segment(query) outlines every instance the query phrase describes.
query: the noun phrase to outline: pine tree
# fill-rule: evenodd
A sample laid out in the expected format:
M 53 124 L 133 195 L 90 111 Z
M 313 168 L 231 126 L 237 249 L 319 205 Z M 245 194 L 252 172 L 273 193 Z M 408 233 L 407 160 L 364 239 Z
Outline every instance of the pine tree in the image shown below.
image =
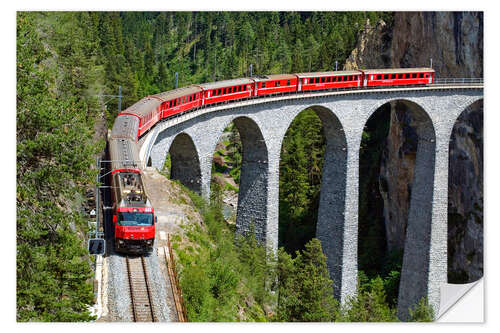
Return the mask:
M 92 41 L 76 39 L 71 46 L 60 34 L 67 32 L 63 28 L 74 29 L 75 33 L 84 35 L 88 32 L 87 28 L 72 20 L 72 14 L 62 13 L 47 18 L 37 13 L 18 13 L 17 22 L 17 223 L 17 320 L 22 321 L 83 321 L 92 320 L 87 308 L 93 301 L 92 285 L 89 281 L 92 275 L 83 240 L 77 234 L 85 232 L 86 222 L 79 211 L 73 208 L 75 198 L 82 196 L 84 189 L 81 183 L 88 183 L 96 176 L 90 167 L 98 150 L 103 148 L 92 143 L 93 117 L 96 113 L 95 104 L 85 93 L 90 84 L 88 72 L 92 65 L 82 54 L 92 48 Z M 51 32 L 47 50 L 43 44 L 37 31 L 43 31 L 45 24 L 57 17 L 62 24 L 61 28 Z M 67 52 L 64 59 L 55 64 L 51 52 Z M 68 72 L 79 73 L 73 79 Z
M 329 276 L 326 264 L 326 258 L 322 251 L 320 242 L 316 239 L 312 239 L 306 246 L 305 250 L 301 253 L 297 251 L 295 259 L 291 259 L 291 257 L 282 250 L 279 254 L 278 274 L 279 284 L 279 293 L 278 316 L 281 321 L 334 321 L 338 315 L 338 303 L 333 296 L 333 284 Z

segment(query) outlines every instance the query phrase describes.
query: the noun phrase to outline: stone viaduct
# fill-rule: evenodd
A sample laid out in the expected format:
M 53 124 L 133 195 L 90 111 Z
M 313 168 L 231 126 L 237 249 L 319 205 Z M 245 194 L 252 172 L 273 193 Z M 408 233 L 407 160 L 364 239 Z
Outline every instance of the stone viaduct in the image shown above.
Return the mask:
M 426 295 L 437 315 L 440 301 L 440 286 L 447 282 L 447 225 L 448 157 L 449 141 L 455 121 L 464 110 L 477 101 L 483 99 L 483 84 L 470 85 L 464 85 L 325 92 L 279 96 L 244 101 L 198 110 L 180 117 L 161 122 L 145 137 L 141 139 L 141 159 L 150 163 L 157 168 L 162 168 L 168 151 L 172 162 L 171 176 L 206 197 L 210 194 L 212 158 L 224 128 L 233 122 L 239 131 L 243 147 L 243 157 L 236 224 L 238 233 L 248 231 L 253 223 L 258 238 L 274 251 L 278 247 L 278 207 L 280 151 L 285 133 L 295 117 L 306 108 L 313 108 L 322 121 L 326 143 L 316 235 L 321 241 L 334 287 L 335 296 L 343 302 L 356 293 L 358 267 L 358 194 L 359 152 L 363 129 L 370 116 L 384 104 L 397 101 L 406 104 L 418 124 L 417 134 L 419 138 L 407 229 L 398 303 L 399 318 L 405 318 L 410 307 Z

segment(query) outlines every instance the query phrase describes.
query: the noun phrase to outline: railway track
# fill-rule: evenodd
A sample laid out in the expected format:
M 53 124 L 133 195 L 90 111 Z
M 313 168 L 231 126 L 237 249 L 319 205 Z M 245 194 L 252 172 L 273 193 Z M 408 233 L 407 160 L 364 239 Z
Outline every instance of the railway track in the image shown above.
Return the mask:
M 127 271 L 130 289 L 130 293 L 132 309 L 133 319 L 136 322 L 154 322 L 158 321 L 155 314 L 153 303 L 153 299 L 148 276 L 144 257 L 131 257 L 127 256 L 126 261 Z

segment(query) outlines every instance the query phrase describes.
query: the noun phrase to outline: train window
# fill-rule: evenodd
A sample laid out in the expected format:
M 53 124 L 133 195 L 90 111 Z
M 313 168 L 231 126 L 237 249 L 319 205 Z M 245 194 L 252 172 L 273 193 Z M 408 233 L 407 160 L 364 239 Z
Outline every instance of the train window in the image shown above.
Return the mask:
M 324 83 L 325 81 L 325 77 L 322 77 L 321 79 L 321 83 Z
M 396 78 L 396 74 L 391 74 L 391 79 L 395 79 Z
M 266 82 L 263 82 L 261 86 L 262 88 L 266 88 Z
M 332 77 L 332 82 L 336 82 L 337 81 L 337 77 Z
M 387 74 L 385 74 L 384 77 L 385 80 L 389 79 L 389 75 Z
M 414 72 L 412 75 L 412 78 L 416 78 L 417 76 L 416 72 L 415 74 Z
M 402 79 L 403 78 L 403 74 L 398 74 L 398 79 Z
M 276 87 L 280 87 L 280 83 L 282 83 L 280 81 L 276 81 L 275 84 Z
M 421 72 L 419 75 L 420 78 L 423 78 L 424 76 L 423 72 L 422 74 Z
M 287 85 L 290 85 L 291 82 L 289 81 L 291 80 L 287 80 Z
M 377 80 L 381 80 L 382 79 L 382 75 L 377 75 Z

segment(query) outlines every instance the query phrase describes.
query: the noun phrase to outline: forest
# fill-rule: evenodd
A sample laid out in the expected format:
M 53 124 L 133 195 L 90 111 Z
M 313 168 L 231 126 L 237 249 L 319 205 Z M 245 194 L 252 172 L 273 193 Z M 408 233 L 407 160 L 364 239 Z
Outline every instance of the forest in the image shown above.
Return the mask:
M 366 19 L 392 21 L 392 13 L 358 12 L 18 12 L 17 17 L 17 131 L 17 188 L 16 201 L 17 223 L 17 321 L 88 321 L 93 319 L 85 307 L 93 302 L 91 259 L 86 252 L 88 194 L 95 185 L 95 157 L 101 154 L 105 145 L 105 129 L 111 126 L 118 111 L 118 100 L 104 95 L 116 95 L 120 85 L 123 93 L 122 110 L 145 96 L 174 88 L 178 77 L 177 87 L 250 75 L 250 64 L 254 75 L 334 70 L 337 61 L 340 70 L 353 48 Z M 319 243 L 314 237 L 324 145 L 321 122 L 312 110 L 306 110 L 294 121 L 284 142 L 280 173 L 280 248 L 277 258 L 269 259 L 269 265 L 249 255 L 249 251 L 264 251 L 252 238 L 242 239 L 241 253 L 230 250 L 236 245 L 221 236 L 233 232 L 224 225 L 217 211 L 217 197 L 212 204 L 199 204 L 199 209 L 212 213 L 213 228 L 210 242 L 217 244 L 217 252 L 235 254 L 219 261 L 219 269 L 226 269 L 229 260 L 244 273 L 256 267 L 263 281 L 272 281 L 278 273 L 280 286 L 263 285 L 254 280 L 249 284 L 256 306 L 249 320 L 306 321 L 334 321 L 395 320 L 394 307 L 397 296 L 399 255 L 385 253 L 383 235 L 380 224 L 362 224 L 370 219 L 370 207 L 360 207 L 360 235 L 368 240 L 364 253 L 377 250 L 382 259 L 375 263 L 360 257 L 360 295 L 349 311 L 341 309 L 331 296 L 331 286 Z M 237 320 L 230 306 L 241 301 L 235 293 L 244 279 L 225 270 L 215 285 L 195 285 L 208 267 L 201 265 L 189 274 L 184 273 L 183 287 L 188 295 L 206 295 L 206 299 L 188 299 L 190 318 L 202 321 Z M 301 304 L 306 288 L 298 290 L 292 288 L 302 277 L 313 273 L 321 276 L 319 289 L 324 297 L 322 304 Z M 277 315 L 268 317 L 264 308 L 274 302 L 268 291 L 274 288 L 280 290 Z M 364 136 L 365 144 L 383 139 L 387 129 L 375 128 Z M 363 315 L 361 309 L 368 305 L 362 302 L 376 302 L 375 312 Z M 424 305 L 414 319 L 425 320 L 432 318 Z M 193 308 L 197 303 L 213 306 L 215 312 L 203 314 L 200 308 Z M 362 156 L 369 164 L 379 158 L 380 150 Z M 201 259 L 184 255 L 184 262 Z M 189 286 L 208 289 L 189 292 Z

